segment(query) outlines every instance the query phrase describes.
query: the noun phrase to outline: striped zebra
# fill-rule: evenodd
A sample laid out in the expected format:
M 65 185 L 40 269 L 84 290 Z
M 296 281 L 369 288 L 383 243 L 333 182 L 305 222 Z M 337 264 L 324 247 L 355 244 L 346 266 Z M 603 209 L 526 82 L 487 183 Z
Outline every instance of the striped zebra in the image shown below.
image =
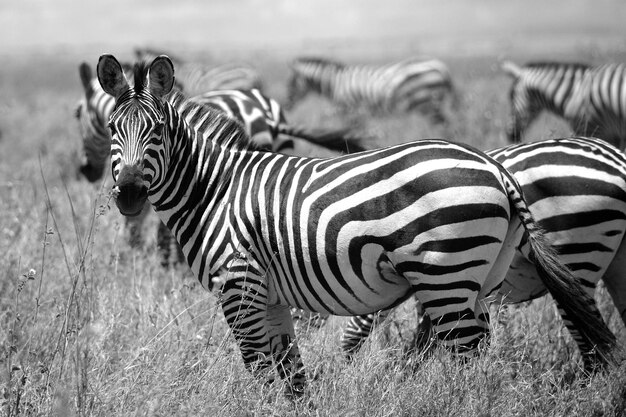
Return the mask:
M 345 107 L 366 107 L 375 111 L 390 112 L 396 111 L 403 112 L 410 111 L 416 108 L 427 114 L 436 122 L 445 122 L 445 116 L 442 108 L 446 98 L 456 102 L 456 94 L 448 68 L 442 61 L 435 59 L 413 58 L 385 65 L 348 65 L 321 58 L 298 58 L 291 65 L 291 76 L 289 81 L 287 105 L 291 107 L 311 92 L 317 93 Z
M 137 65 L 131 88 L 118 61 L 111 55 L 102 55 L 96 72 L 103 89 L 116 98 L 116 106 L 109 123 L 112 134 L 111 159 L 118 208 L 123 215 L 135 215 L 148 200 L 179 241 L 189 264 L 203 286 L 210 291 L 214 277 L 222 281 L 221 307 L 248 369 L 273 379 L 273 361 L 280 377 L 288 382 L 287 394 L 301 395 L 306 380 L 288 308 L 292 306 L 312 311 L 342 315 L 366 314 L 396 305 L 415 292 L 426 312 L 435 319 L 435 329 L 445 345 L 460 352 L 472 352 L 488 332 L 489 313 L 485 303 L 500 285 L 525 229 L 529 246 L 547 286 L 593 346 L 608 355 L 613 335 L 589 308 L 589 297 L 550 251 L 525 204 L 519 186 L 504 168 L 485 154 L 467 146 L 441 140 L 427 140 L 327 159 L 299 157 L 249 150 L 241 125 L 220 113 L 186 100 L 174 90 L 174 66 L 166 56 L 157 57 L 149 66 Z
M 174 61 L 177 67 L 176 87 L 188 95 L 194 95 L 203 93 L 214 90 L 234 90 L 263 89 L 263 82 L 257 70 L 246 64 L 238 63 L 227 63 L 212 67 L 206 65 L 201 63 L 190 62 L 177 57 Z M 135 56 L 138 61 L 150 62 L 162 53 L 149 48 L 134 48 Z
M 251 145 L 261 150 L 277 152 L 294 152 L 294 138 L 334 151 L 356 152 L 364 150 L 359 140 L 349 133 L 348 129 L 323 130 L 294 125 L 287 123 L 280 105 L 274 100 L 264 95 L 258 90 L 241 91 L 237 90 L 220 90 L 206 93 L 193 97 L 194 101 L 220 110 L 241 122 L 251 138 Z M 75 113 L 83 146 L 84 161 L 78 170 L 92 183 L 102 178 L 110 153 L 111 138 L 107 125 L 115 104 L 115 99 L 104 91 L 87 63 L 82 63 L 79 67 L 79 73 L 84 92 Z M 160 226 L 157 232 L 157 241 L 167 264 L 179 262 L 178 251 L 169 231 Z M 141 246 L 142 238 L 141 231 L 150 211 L 146 209 L 140 216 L 127 219 L 131 246 L 136 247 Z
M 514 79 L 510 92 L 512 114 L 510 123 L 507 129 L 507 135 L 510 142 L 519 142 L 526 130 L 542 111 L 546 110 L 566 120 L 577 135 L 592 136 L 603 139 L 621 149 L 626 148 L 626 64 L 610 64 L 594 67 L 585 64 L 573 63 L 532 63 L 521 67 L 509 61 L 502 63 L 502 69 Z
M 598 281 L 602 278 L 625 325 L 626 323 L 626 281 L 622 275 L 626 267 L 626 243 L 623 238 L 626 233 L 626 155 L 602 140 L 574 137 L 514 145 L 487 152 L 514 175 L 520 184 L 532 214 L 543 229 L 548 240 L 558 252 L 561 259 L 573 272 L 588 293 L 592 298 Z M 525 244 L 516 254 L 498 295 L 499 302 L 516 303 L 533 300 L 546 294 L 547 290 L 528 254 L 528 248 Z M 385 311 L 377 318 L 374 314 L 351 318 L 342 335 L 342 349 L 350 356 L 358 350 L 369 334 L 375 321 L 383 320 L 390 311 Z M 565 312 L 561 311 L 563 321 L 570 330 L 588 364 L 591 359 L 584 354 L 590 351 L 590 346 L 583 340 Z M 592 307 L 599 314 L 595 301 Z
M 293 139 L 300 139 L 312 144 L 337 152 L 357 152 L 365 150 L 358 139 L 353 136 L 345 129 L 313 129 L 287 123 L 280 104 L 275 100 L 266 96 L 256 89 L 250 90 L 216 90 L 192 97 L 190 100 L 203 106 L 215 109 L 240 122 L 246 132 L 250 147 L 259 150 L 286 153 L 294 153 L 295 149 Z M 169 230 L 163 223 L 159 223 L 159 228 L 157 233 L 163 257 L 168 260 L 168 264 L 184 263 L 184 260 Z
M 195 102 L 222 111 L 230 117 L 241 122 L 252 143 L 257 149 L 283 153 L 293 153 L 295 149 L 293 139 L 300 139 L 312 144 L 332 151 L 348 153 L 365 151 L 360 139 L 351 134 L 348 129 L 316 129 L 292 124 L 287 122 L 281 106 L 277 101 L 265 95 L 255 88 L 250 90 L 220 90 L 210 91 L 189 99 Z

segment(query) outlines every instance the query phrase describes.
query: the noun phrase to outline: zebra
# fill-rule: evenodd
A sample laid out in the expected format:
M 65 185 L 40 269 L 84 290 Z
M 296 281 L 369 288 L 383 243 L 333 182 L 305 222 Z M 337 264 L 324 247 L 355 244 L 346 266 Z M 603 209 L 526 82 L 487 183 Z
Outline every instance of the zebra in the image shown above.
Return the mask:
M 626 146 L 626 64 L 609 64 L 593 67 L 587 64 L 546 62 L 540 63 L 531 63 L 521 67 L 510 61 L 504 61 L 500 67 L 515 80 L 510 91 L 512 115 L 507 131 L 507 136 L 510 142 L 519 142 L 527 128 L 544 109 L 566 120 L 576 135 L 599 137 L 623 150 Z
M 294 152 L 295 146 L 292 138 L 302 139 L 310 143 L 333 151 L 356 152 L 365 149 L 358 138 L 350 134 L 349 129 L 321 130 L 288 124 L 280 106 L 277 101 L 262 94 L 258 89 L 248 90 L 221 90 L 208 92 L 191 98 L 196 102 L 216 108 L 237 119 L 243 124 L 252 141 L 251 145 L 261 150 L 289 153 Z M 78 171 L 92 183 L 102 179 L 110 152 L 111 137 L 107 127 L 108 120 L 116 100 L 102 89 L 89 64 L 82 62 L 79 67 L 79 73 L 84 93 L 75 111 L 83 146 L 84 160 Z M 179 263 L 180 255 L 169 231 L 160 224 L 157 233 L 157 243 L 161 249 L 165 264 Z M 132 247 L 139 247 L 143 241 L 141 231 L 150 211 L 145 209 L 140 216 L 126 219 L 130 237 L 129 242 Z M 125 71 L 129 70 L 130 66 L 125 64 Z
M 279 103 L 256 89 L 249 90 L 215 90 L 190 98 L 194 102 L 220 111 L 241 123 L 250 142 L 250 147 L 268 152 L 295 153 L 293 138 L 302 139 L 309 143 L 337 152 L 358 152 L 366 150 L 361 144 L 361 139 L 354 137 L 345 129 L 313 129 L 287 123 L 285 116 Z M 173 264 L 185 262 L 169 230 L 163 223 L 159 223 L 157 240 L 160 244 L 163 256 L 169 263 Z M 318 318 L 311 318 L 310 323 Z
M 349 65 L 322 58 L 297 58 L 291 65 L 291 74 L 288 86 L 287 108 L 291 108 L 310 92 L 315 92 L 330 99 L 340 105 L 347 107 L 363 106 L 379 112 L 406 112 L 417 108 L 422 110 L 436 122 L 444 122 L 445 118 L 442 108 L 445 99 L 450 97 L 455 104 L 457 96 L 448 67 L 440 59 L 412 58 L 380 66 L 368 65 Z
M 246 369 L 273 379 L 272 365 L 287 385 L 287 395 L 302 395 L 306 378 L 289 312 L 289 306 L 338 315 L 366 314 L 396 305 L 415 292 L 428 315 L 437 318 L 434 327 L 446 346 L 460 353 L 471 354 L 488 332 L 489 313 L 485 303 L 499 287 L 525 229 L 528 233 L 528 246 L 550 291 L 581 329 L 591 345 L 608 356 L 614 340 L 611 331 L 589 310 L 589 297 L 551 252 L 527 207 L 518 184 L 504 168 L 489 156 L 467 145 L 441 140 L 424 140 L 332 158 L 309 158 L 249 150 L 242 126 L 221 113 L 184 99 L 174 88 L 174 66 L 167 56 L 159 56 L 149 65 L 136 65 L 131 88 L 118 60 L 107 53 L 99 58 L 97 72 L 102 88 L 117 99 L 109 124 L 112 135 L 111 162 L 117 206 L 122 215 L 136 215 L 148 200 L 179 241 L 189 265 L 204 288 L 211 291 L 214 277 L 223 282 L 220 297 L 223 314 L 239 346 Z
M 598 281 L 602 278 L 626 326 L 626 281 L 622 276 L 626 254 L 626 243 L 623 238 L 626 233 L 626 157 L 621 151 L 601 140 L 592 138 L 572 137 L 509 146 L 486 152 L 513 174 L 520 184 L 532 213 L 559 254 L 561 259 L 574 273 L 587 292 L 592 297 Z M 497 302 L 518 303 L 533 300 L 546 294 L 546 287 L 542 282 L 524 246 L 518 250 L 498 294 Z M 344 330 L 341 341 L 342 349 L 349 358 L 358 350 L 371 331 L 374 323 L 383 320 L 391 311 L 383 311 L 378 317 L 374 314 L 351 318 Z M 574 336 L 585 361 L 589 362 L 589 347 L 581 338 L 565 313 L 561 311 L 564 322 Z M 592 308 L 598 310 L 594 300 Z
M 284 153 L 295 153 L 294 138 L 303 140 L 307 142 L 333 151 L 346 153 L 359 152 L 367 149 L 360 143 L 364 140 L 356 137 L 347 129 L 316 129 L 292 124 L 287 122 L 281 106 L 276 100 L 265 95 L 258 88 L 248 90 L 219 90 L 211 91 L 189 98 L 194 102 L 220 110 L 230 117 L 240 121 L 255 147 L 260 150 Z
M 202 94 L 208 91 L 217 90 L 245 90 L 254 89 L 263 90 L 263 82 L 257 70 L 246 64 L 240 63 L 229 63 L 223 64 L 213 67 L 209 67 L 204 64 L 187 61 L 177 57 L 174 61 L 177 67 L 178 74 L 176 79 L 177 87 L 188 95 Z M 150 62 L 162 53 L 149 48 L 135 48 L 134 52 L 137 61 L 143 61 Z

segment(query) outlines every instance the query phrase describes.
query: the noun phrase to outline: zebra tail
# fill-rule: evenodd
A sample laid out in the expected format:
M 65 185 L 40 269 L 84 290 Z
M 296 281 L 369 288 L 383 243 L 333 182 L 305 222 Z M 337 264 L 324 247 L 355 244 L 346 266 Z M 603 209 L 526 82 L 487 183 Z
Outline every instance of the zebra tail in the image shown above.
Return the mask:
M 315 145 L 323 147 L 332 151 L 347 153 L 352 153 L 361 152 L 367 150 L 361 143 L 364 139 L 353 136 L 348 128 L 336 129 L 325 129 L 297 126 L 281 123 L 278 127 L 278 132 L 290 136 L 304 140 Z
M 522 74 L 523 70 L 520 66 L 516 64 L 511 61 L 506 60 L 506 61 L 501 62 L 500 66 L 503 71 L 515 79 L 519 79 Z
M 553 297 L 589 345 L 593 347 L 597 358 L 602 365 L 615 362 L 613 350 L 616 344 L 616 338 L 601 317 L 590 306 L 594 305 L 594 301 L 583 288 L 567 266 L 563 265 L 552 246 L 547 241 L 544 234 L 533 218 L 524 199 L 520 186 L 508 172 L 501 172 L 506 185 L 509 197 L 526 231 L 526 235 L 530 248 L 530 259 L 534 264 L 540 277 Z

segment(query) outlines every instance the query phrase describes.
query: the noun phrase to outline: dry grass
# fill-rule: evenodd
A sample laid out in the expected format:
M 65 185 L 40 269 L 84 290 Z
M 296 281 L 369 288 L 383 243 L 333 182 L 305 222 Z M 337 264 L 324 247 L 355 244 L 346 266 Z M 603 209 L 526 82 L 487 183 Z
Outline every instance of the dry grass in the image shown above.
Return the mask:
M 626 364 L 586 378 L 581 371 L 581 360 L 549 299 L 526 306 L 504 308 L 496 313 L 491 342 L 477 359 L 464 364 L 439 349 L 429 359 L 402 353 L 416 323 L 410 304 L 397 313 L 387 332 L 379 332 L 351 364 L 342 359 L 338 342 L 344 318 L 334 318 L 324 329 L 302 333 L 300 343 L 310 380 L 306 399 L 294 405 L 283 397 L 281 384 L 266 387 L 246 372 L 214 297 L 204 291 L 185 268 L 170 270 L 161 268 L 151 239 L 144 251 L 132 251 L 126 243 L 123 218 L 108 203 L 109 177 L 104 185 L 91 185 L 76 177 L 76 152 L 80 145 L 71 111 L 80 93 L 76 61 L 67 57 L 36 59 L 29 56 L 2 68 L 0 86 L 3 96 L 0 106 L 0 272 L 0 299 L 1 387 L 0 407 L 5 415 L 210 415 L 214 416 L 287 415 L 410 416 L 544 415 L 617 416 L 626 412 Z M 423 137 L 447 136 L 485 149 L 503 144 L 502 133 L 508 106 L 506 99 L 507 79 L 493 70 L 494 58 L 450 60 L 465 101 L 449 127 L 434 127 L 419 116 L 339 116 L 321 100 L 309 99 L 288 116 L 300 123 L 338 125 L 348 119 L 361 133 L 378 136 L 382 145 Z M 284 62 L 268 60 L 262 63 L 272 94 L 284 98 Z M 623 346 L 626 332 L 605 291 L 597 295 L 604 314 Z M 532 131 L 536 139 L 566 133 L 564 126 L 547 117 Z M 316 152 L 303 146 L 300 152 Z

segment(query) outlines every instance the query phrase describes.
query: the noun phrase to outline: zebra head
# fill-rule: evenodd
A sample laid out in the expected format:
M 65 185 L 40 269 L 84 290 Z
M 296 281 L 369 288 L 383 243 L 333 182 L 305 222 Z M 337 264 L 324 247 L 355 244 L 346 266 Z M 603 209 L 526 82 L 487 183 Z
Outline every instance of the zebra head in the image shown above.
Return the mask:
M 106 160 L 110 153 L 110 136 L 106 124 L 109 115 L 104 113 L 111 108 L 107 102 L 113 99 L 102 91 L 92 74 L 91 66 L 83 61 L 79 67 L 79 73 L 84 92 L 84 96 L 79 102 L 75 111 L 75 116 L 78 122 L 79 134 L 82 140 L 83 158 L 78 172 L 86 177 L 88 181 L 94 182 L 100 179 L 104 175 Z
M 112 173 L 117 194 L 116 203 L 121 213 L 127 216 L 134 216 L 140 213 L 147 199 L 149 189 L 157 183 L 162 172 L 162 159 L 166 149 L 169 130 L 164 128 L 166 123 L 166 110 L 162 98 L 171 91 L 174 84 L 174 69 L 171 60 L 166 56 L 159 56 L 147 67 L 142 63 L 136 65 L 134 71 L 134 88 L 130 87 L 121 65 L 114 56 L 106 54 L 100 57 L 97 69 L 98 79 L 105 92 L 115 97 L 116 106 L 108 122 L 112 137 L 111 148 Z

